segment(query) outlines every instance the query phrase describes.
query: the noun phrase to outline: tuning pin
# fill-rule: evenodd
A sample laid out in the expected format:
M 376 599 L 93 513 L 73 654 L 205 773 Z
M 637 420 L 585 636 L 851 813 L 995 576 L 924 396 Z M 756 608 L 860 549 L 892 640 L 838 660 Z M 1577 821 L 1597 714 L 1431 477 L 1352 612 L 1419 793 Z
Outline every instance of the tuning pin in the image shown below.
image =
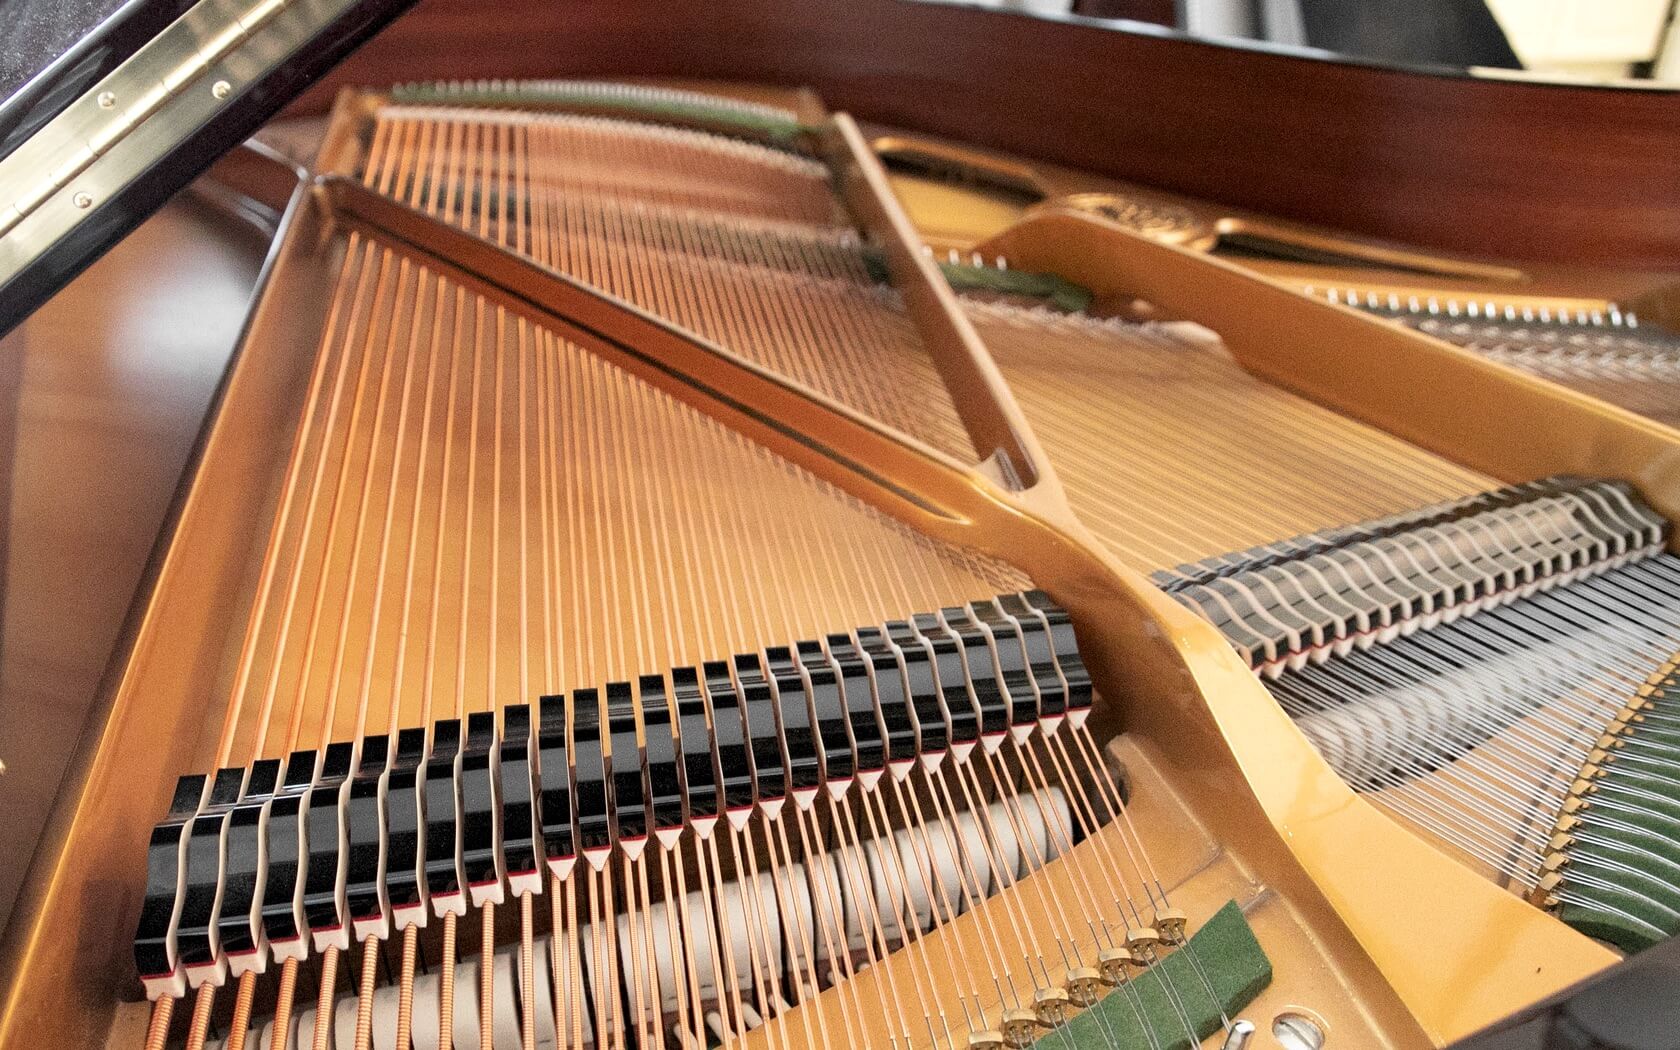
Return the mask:
M 1040 1029 L 1039 1017 L 1032 1011 L 1023 1009 L 1010 1009 L 1003 1012 L 999 1029 L 1004 1043 L 1015 1050 L 1024 1050 L 1038 1039 Z
M 1100 970 L 1090 967 L 1081 967 L 1070 970 L 1067 975 L 1067 994 L 1071 1002 L 1082 1009 L 1091 1007 L 1106 994 L 1106 983 Z
M 1070 996 L 1066 989 L 1057 987 L 1036 989 L 1034 995 L 1034 1011 L 1041 1025 L 1048 1029 L 1055 1028 L 1066 1022 L 1069 1016 Z
M 1003 1032 L 993 1029 L 970 1031 L 967 1040 L 968 1050 L 1000 1050 L 1005 1044 Z
M 1248 1047 L 1256 1032 L 1255 1024 L 1245 1019 L 1238 1019 L 1232 1023 L 1221 1046 L 1221 1050 L 1244 1050 Z
M 1098 970 L 1104 983 L 1115 986 L 1125 982 L 1129 977 L 1128 967 L 1142 965 L 1128 948 L 1112 947 L 1098 952 Z
M 1177 943 L 1183 940 L 1188 918 L 1182 910 L 1171 908 L 1158 908 L 1155 912 L 1155 926 L 1163 939 L 1171 943 Z

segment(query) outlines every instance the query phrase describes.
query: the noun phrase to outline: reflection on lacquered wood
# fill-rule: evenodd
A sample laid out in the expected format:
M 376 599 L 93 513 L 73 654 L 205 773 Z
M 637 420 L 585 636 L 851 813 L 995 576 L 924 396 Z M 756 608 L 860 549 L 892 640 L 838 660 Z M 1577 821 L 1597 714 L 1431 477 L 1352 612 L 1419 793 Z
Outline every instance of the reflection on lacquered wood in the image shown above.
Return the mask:
M 259 235 L 187 197 L 173 202 L 55 297 L 27 322 L 0 341 L 0 499 L 5 515 L 0 541 L 0 759 L 6 764 L 0 791 L 5 833 L 0 838 L 0 929 L 5 923 L 161 524 L 241 325 L 265 247 Z

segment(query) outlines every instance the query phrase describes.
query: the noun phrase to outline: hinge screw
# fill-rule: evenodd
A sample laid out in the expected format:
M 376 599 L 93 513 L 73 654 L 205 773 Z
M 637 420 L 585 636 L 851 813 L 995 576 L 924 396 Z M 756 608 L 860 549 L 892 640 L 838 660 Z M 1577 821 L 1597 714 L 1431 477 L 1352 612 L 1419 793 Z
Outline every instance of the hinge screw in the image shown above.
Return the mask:
M 92 196 L 84 191 L 75 194 L 73 198 L 73 202 L 76 207 L 80 209 L 85 209 L 91 206 L 92 202 Z
M 212 85 L 211 92 L 214 98 L 219 100 L 224 99 L 231 93 L 231 84 L 225 80 L 218 80 Z
M 97 103 L 101 109 L 109 109 L 113 108 L 116 102 L 116 97 L 114 93 L 110 91 L 103 91 L 97 97 Z

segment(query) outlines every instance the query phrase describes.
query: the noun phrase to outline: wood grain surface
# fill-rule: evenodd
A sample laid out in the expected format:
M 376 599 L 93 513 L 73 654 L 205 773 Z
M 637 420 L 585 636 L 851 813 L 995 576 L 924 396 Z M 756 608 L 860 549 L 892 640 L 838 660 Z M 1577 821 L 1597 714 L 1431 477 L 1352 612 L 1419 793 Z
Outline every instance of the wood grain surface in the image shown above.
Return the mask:
M 0 929 L 4 928 L 177 484 L 241 326 L 265 245 L 260 236 L 189 198 L 177 198 L 0 342 L 0 644 L 0 818 Z
M 322 111 L 339 87 L 433 78 L 642 75 L 735 79 L 814 87 L 831 107 L 884 123 L 931 132 L 1264 212 L 1414 244 L 1509 259 L 1651 268 L 1680 264 L 1680 92 L 1517 83 L 1400 71 L 1197 42 L 1135 23 L 1045 20 L 1003 12 L 904 0 L 722 0 L 706 4 L 671 4 L 648 0 L 503 0 L 492 15 L 473 0 L 423 0 L 298 103 Z

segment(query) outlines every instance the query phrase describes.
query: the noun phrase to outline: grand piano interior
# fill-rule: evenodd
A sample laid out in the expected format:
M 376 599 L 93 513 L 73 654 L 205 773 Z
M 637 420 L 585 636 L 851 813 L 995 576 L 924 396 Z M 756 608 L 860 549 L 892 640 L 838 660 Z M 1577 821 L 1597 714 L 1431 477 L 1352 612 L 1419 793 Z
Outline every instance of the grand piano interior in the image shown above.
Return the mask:
M 1680 924 L 1680 350 L 1680 98 L 1672 88 L 1413 67 L 1191 33 L 1215 5 L 1095 4 L 1050 16 L 902 0 L 699 5 L 341 0 L 136 4 L 124 6 L 0 106 L 0 320 L 6 326 L 10 519 L 0 790 L 17 823 L 1 870 L 0 1046 L 798 1048 L 1320 1048 L 1449 1046 L 1524 1020 L 1573 1045 L 1636 1046 L 1666 1024 L 1661 988 Z

